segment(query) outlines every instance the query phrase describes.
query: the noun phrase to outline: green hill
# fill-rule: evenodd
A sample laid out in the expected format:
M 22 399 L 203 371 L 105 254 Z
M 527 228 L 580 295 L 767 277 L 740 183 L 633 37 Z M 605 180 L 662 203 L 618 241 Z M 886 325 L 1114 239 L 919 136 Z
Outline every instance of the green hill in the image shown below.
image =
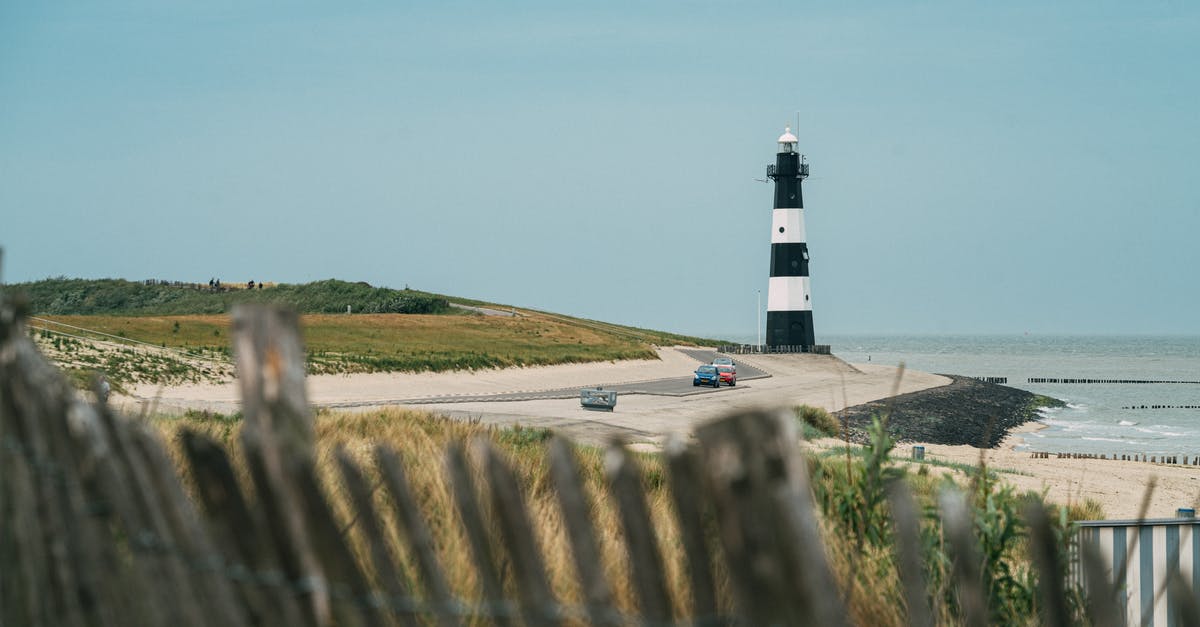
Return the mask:
M 199 315 L 228 313 L 235 304 L 248 302 L 286 305 L 306 314 L 345 313 L 348 305 L 354 313 L 444 314 L 451 311 L 447 297 L 407 289 L 399 290 L 331 279 L 304 284 L 276 284 L 253 289 L 244 284 L 227 285 L 217 288 L 204 284 L 153 281 L 137 282 L 119 279 L 94 280 L 57 278 L 8 286 L 13 291 L 23 292 L 28 299 L 31 312 L 37 315 Z
M 41 350 L 83 383 L 90 371 L 103 370 L 114 383 L 151 382 L 169 384 L 185 381 L 224 380 L 232 376 L 229 311 L 238 303 L 259 302 L 291 306 L 303 314 L 302 323 L 310 374 L 368 372 L 422 372 L 656 358 L 655 346 L 720 344 L 714 340 L 588 320 L 541 311 L 410 290 L 397 290 L 335 280 L 296 285 L 281 284 L 252 289 L 245 285 L 222 286 L 221 290 L 195 284 L 59 278 L 2 287 L 5 292 L 23 294 L 32 316 L 30 324 Z

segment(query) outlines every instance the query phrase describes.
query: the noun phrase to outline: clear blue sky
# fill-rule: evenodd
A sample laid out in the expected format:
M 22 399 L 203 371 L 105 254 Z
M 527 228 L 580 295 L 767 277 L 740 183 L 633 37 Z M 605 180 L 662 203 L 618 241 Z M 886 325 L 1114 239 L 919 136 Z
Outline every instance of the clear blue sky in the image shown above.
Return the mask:
M 1200 175 L 1200 5 L 1191 2 L 923 3 L 901 9 L 890 3 L 428 3 L 269 2 L 56 2 L 0 1 L 0 230 L 4 281 L 15 282 L 55 276 L 297 282 L 333 278 L 416 288 L 673 331 L 754 337 L 757 289 L 766 301 L 772 188 L 754 181 L 774 158 L 776 136 L 800 113 L 798 136 L 814 173 L 804 187 L 817 339 L 824 333 L 1195 333 L 1200 315 Z

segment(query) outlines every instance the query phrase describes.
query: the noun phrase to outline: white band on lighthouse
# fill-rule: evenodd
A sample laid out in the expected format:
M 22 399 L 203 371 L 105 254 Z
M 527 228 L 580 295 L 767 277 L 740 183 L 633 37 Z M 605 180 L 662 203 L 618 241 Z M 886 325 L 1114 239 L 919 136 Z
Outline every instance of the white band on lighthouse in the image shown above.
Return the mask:
M 769 282 L 767 311 L 812 311 L 809 287 L 809 276 L 787 276 L 785 277 L 770 277 Z
M 771 243 L 801 243 L 806 242 L 805 235 L 804 216 L 802 208 L 775 208 L 773 214 L 771 237 Z

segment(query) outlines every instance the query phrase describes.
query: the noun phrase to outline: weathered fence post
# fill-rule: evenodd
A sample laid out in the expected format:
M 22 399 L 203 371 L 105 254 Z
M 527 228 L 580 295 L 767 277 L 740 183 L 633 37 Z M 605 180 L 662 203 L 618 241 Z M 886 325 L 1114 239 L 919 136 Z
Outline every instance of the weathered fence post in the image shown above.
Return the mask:
M 461 444 L 453 443 L 446 449 L 446 466 L 454 499 L 475 563 L 482 590 L 482 602 L 489 611 L 489 618 L 499 625 L 506 626 L 511 624 L 509 605 L 504 597 L 503 587 L 497 570 L 495 557 L 490 546 L 484 520 L 476 495 L 476 488 Z
M 897 570 L 901 578 L 908 614 L 908 624 L 912 627 L 933 627 L 934 620 L 928 597 L 928 583 L 922 563 L 921 550 L 920 523 L 916 505 L 907 484 L 899 480 L 892 480 L 887 486 L 887 496 L 895 530 Z
M 340 446 L 335 454 L 343 482 L 354 508 L 354 525 L 367 542 L 368 547 L 367 554 L 382 592 L 384 607 L 398 617 L 403 625 L 417 625 L 413 608 L 397 607 L 402 600 L 408 597 L 407 591 L 403 586 L 401 578 L 389 552 L 383 530 L 379 523 L 372 500 L 372 490 L 359 467 Z
M 692 598 L 694 623 L 699 627 L 725 624 L 718 616 L 718 608 L 712 572 L 712 559 L 705 532 L 704 507 L 706 493 L 697 468 L 694 451 L 688 448 L 686 441 L 678 435 L 672 435 L 667 440 L 664 453 L 670 478 L 671 494 L 679 524 L 681 538 L 688 565 L 688 572 Z
M 638 595 L 642 618 L 653 624 L 665 624 L 673 621 L 671 602 L 665 586 L 665 571 L 641 485 L 641 472 L 633 458 L 620 441 L 614 441 L 607 449 L 604 460 L 605 472 L 617 505 L 627 546 L 632 580 Z
M 181 436 L 183 448 L 206 518 L 213 541 L 224 557 L 224 571 L 239 584 L 239 595 L 256 623 L 270 625 L 313 625 L 311 613 L 300 611 L 294 592 L 281 568 L 282 549 L 260 511 L 251 508 L 244 496 L 226 452 L 214 440 L 190 431 L 184 431 Z
M 722 419 L 701 426 L 695 431 L 705 460 L 704 466 L 717 516 L 720 537 L 738 601 L 738 612 L 747 624 L 797 624 L 844 625 L 848 619 L 826 556 L 804 463 L 800 454 L 795 426 L 786 413 L 751 412 Z
M 982 559 L 973 529 L 974 520 L 964 494 L 955 489 L 945 489 L 938 495 L 942 514 L 943 532 L 948 543 L 952 559 L 952 577 L 956 587 L 962 622 L 968 627 L 985 627 L 988 623 L 987 596 L 982 587 Z
M 248 466 L 273 535 L 278 539 L 285 576 L 289 582 L 304 582 L 307 587 L 307 609 L 316 625 L 328 624 L 332 617 L 328 583 L 309 539 L 305 513 L 292 479 L 292 469 L 312 456 L 313 427 L 304 384 L 304 358 L 296 313 L 281 309 L 247 305 L 236 307 L 233 312 L 233 341 L 244 419 L 241 437 Z
M 557 603 L 548 583 L 540 549 L 533 534 L 533 530 L 516 477 L 488 441 L 480 439 L 473 442 L 473 447 L 487 473 L 492 504 L 513 568 L 524 617 L 527 623 L 533 625 L 558 625 L 560 621 Z
M 1029 529 L 1029 548 L 1034 566 L 1039 576 L 1038 582 L 1041 624 L 1051 627 L 1067 627 L 1071 622 L 1067 603 L 1062 560 L 1047 512 L 1040 501 L 1029 499 L 1025 505 L 1024 516 Z
M 564 522 L 572 550 L 572 555 L 590 620 L 596 625 L 620 625 L 623 621 L 614 609 L 611 589 L 600 568 L 601 554 L 592 524 L 582 482 L 572 449 L 571 443 L 561 436 L 553 436 L 548 447 L 548 458 L 551 476 L 554 482 Z
M 383 481 L 393 498 L 397 521 L 401 528 L 401 535 L 408 540 L 409 547 L 416 564 L 427 593 L 434 603 L 434 609 L 441 627 L 452 627 L 460 624 L 454 612 L 456 605 L 436 557 L 432 535 L 411 492 L 398 455 L 385 445 L 375 448 L 375 455 Z

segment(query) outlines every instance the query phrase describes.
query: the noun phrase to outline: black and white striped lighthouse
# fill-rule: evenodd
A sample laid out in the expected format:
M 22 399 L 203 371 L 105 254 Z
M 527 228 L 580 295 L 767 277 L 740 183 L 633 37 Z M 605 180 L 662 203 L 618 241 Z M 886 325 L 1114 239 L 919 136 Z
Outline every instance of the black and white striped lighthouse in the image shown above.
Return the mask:
M 815 344 L 811 302 L 810 298 L 809 255 L 806 240 L 801 182 L 809 175 L 809 167 L 796 149 L 797 139 L 788 127 L 778 140 L 779 148 L 775 165 L 767 167 L 767 176 L 775 182 L 775 195 L 771 236 L 771 263 L 768 293 L 766 344 L 771 347 L 787 347 L 794 351 L 809 352 Z

